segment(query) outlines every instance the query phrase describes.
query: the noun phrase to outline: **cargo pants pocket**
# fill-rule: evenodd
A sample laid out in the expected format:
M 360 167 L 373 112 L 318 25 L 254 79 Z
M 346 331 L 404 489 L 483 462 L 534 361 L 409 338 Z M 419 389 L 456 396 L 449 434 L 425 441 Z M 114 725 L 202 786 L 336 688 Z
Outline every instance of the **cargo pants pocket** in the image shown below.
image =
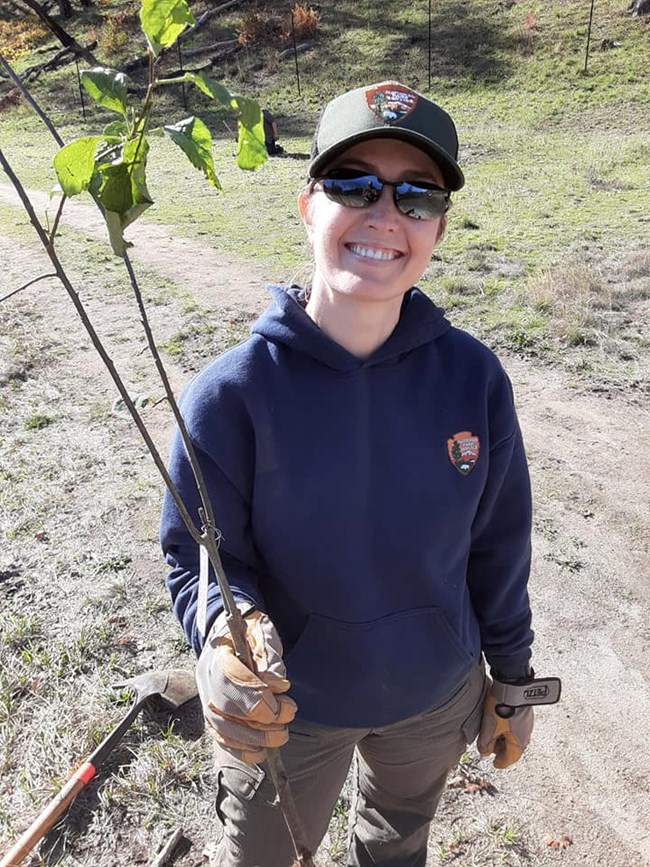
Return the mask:
M 471 691 L 473 691 L 477 698 L 471 711 L 462 724 L 461 729 L 466 742 L 468 745 L 472 744 L 479 734 L 482 719 L 484 698 L 489 687 L 489 681 L 485 673 L 485 668 L 483 662 L 471 672 L 469 679 L 469 686 Z

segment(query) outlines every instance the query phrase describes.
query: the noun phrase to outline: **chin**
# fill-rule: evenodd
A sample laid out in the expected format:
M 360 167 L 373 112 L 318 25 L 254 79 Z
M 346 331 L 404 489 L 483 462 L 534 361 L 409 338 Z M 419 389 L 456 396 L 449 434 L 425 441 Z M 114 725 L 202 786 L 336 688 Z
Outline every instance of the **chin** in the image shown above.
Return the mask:
M 365 280 L 362 284 L 344 286 L 335 290 L 340 294 L 360 300 L 372 302 L 388 302 L 400 300 L 410 287 L 402 288 L 397 288 L 393 285 L 389 287 L 382 285 L 375 285 Z

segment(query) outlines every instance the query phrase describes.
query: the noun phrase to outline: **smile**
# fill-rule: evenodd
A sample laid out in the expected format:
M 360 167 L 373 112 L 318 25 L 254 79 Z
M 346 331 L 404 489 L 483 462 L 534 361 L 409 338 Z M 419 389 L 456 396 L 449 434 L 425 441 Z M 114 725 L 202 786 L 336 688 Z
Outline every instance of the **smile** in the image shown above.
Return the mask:
M 355 244 L 347 245 L 348 250 L 358 256 L 375 260 L 389 261 L 400 257 L 402 254 L 397 251 L 379 250 Z

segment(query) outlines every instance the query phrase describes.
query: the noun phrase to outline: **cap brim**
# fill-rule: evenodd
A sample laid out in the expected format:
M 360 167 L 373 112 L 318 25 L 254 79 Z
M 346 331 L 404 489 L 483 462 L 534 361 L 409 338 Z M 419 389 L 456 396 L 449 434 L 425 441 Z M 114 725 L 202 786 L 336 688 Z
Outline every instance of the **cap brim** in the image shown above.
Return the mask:
M 352 146 L 363 141 L 382 138 L 388 138 L 401 140 L 413 145 L 429 155 L 439 167 L 442 173 L 446 187 L 452 191 L 458 191 L 464 186 L 465 180 L 463 173 L 454 159 L 442 148 L 437 146 L 426 137 L 407 129 L 396 127 L 384 127 L 386 128 L 368 130 L 354 134 L 318 154 L 309 165 L 309 176 L 313 178 L 321 175 L 329 163 Z

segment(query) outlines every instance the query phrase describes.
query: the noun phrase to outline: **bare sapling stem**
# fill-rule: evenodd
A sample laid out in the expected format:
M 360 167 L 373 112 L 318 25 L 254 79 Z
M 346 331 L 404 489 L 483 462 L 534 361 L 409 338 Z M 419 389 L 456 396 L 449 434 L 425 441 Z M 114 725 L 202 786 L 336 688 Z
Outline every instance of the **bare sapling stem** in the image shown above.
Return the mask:
M 245 625 L 235 601 L 219 556 L 216 524 L 210 497 L 196 452 L 171 386 L 167 372 L 159 353 L 153 334 L 139 284 L 127 251 L 123 258 L 140 315 L 148 346 L 178 427 L 185 448 L 202 504 L 200 515 L 203 526 L 201 543 L 206 549 L 218 582 L 237 655 L 246 664 L 250 664 L 245 635 Z
M 66 198 L 64 194 L 49 236 L 36 216 L 33 206 L 22 185 L 0 149 L 0 163 L 17 191 L 32 223 L 55 269 L 54 276 L 58 277 L 72 301 L 85 329 L 108 371 L 140 433 L 191 537 L 196 544 L 205 548 L 219 587 L 229 629 L 237 656 L 253 671 L 254 667 L 246 637 L 246 624 L 237 606 L 219 555 L 219 538 L 211 502 L 199 462 L 155 342 L 137 279 L 126 250 L 123 259 L 135 297 L 147 343 L 181 436 L 195 480 L 202 505 L 199 511 L 202 529 L 198 529 L 169 474 L 160 454 L 111 359 L 93 325 L 76 291 L 72 285 L 54 249 L 56 233 Z M 306 844 L 303 826 L 293 798 L 287 774 L 278 748 L 268 748 L 267 755 L 269 771 L 278 795 L 279 802 L 295 851 L 299 867 L 314 867 L 311 854 Z M 155 77 L 156 60 L 149 50 L 149 83 L 143 106 L 135 124 L 140 132 L 134 165 L 142 142 L 156 84 Z M 65 144 L 49 119 L 36 103 L 23 83 L 0 55 L 1 63 L 61 147 Z M 94 200 L 103 213 L 100 203 Z
M 199 462 L 186 426 L 176 400 L 165 368 L 157 348 L 140 288 L 131 262 L 126 250 L 122 257 L 127 271 L 140 316 L 149 349 L 181 435 L 191 466 L 207 520 L 211 525 L 215 524 L 214 516 L 207 488 Z
M 73 303 L 85 329 L 89 336 L 93 345 L 105 365 L 146 444 L 158 469 L 162 476 L 193 539 L 200 545 L 201 538 L 177 490 L 155 445 L 122 380 L 92 323 L 76 291 L 72 285 L 59 259 L 47 233 L 36 216 L 33 206 L 22 185 L 0 149 L 0 164 L 14 186 L 43 245 L 55 269 L 56 274 Z
M 211 564 L 214 570 L 224 603 L 224 608 L 236 655 L 249 669 L 254 670 L 253 660 L 245 635 L 246 629 L 244 619 L 237 607 L 219 556 L 216 528 L 202 511 L 201 517 L 204 523 L 204 532 L 201 543 L 206 547 Z M 287 773 L 278 748 L 267 748 L 267 762 L 270 774 L 278 796 L 278 800 L 297 856 L 297 864 L 301 867 L 313 867 L 313 860 L 306 843 L 304 828 L 294 800 Z

